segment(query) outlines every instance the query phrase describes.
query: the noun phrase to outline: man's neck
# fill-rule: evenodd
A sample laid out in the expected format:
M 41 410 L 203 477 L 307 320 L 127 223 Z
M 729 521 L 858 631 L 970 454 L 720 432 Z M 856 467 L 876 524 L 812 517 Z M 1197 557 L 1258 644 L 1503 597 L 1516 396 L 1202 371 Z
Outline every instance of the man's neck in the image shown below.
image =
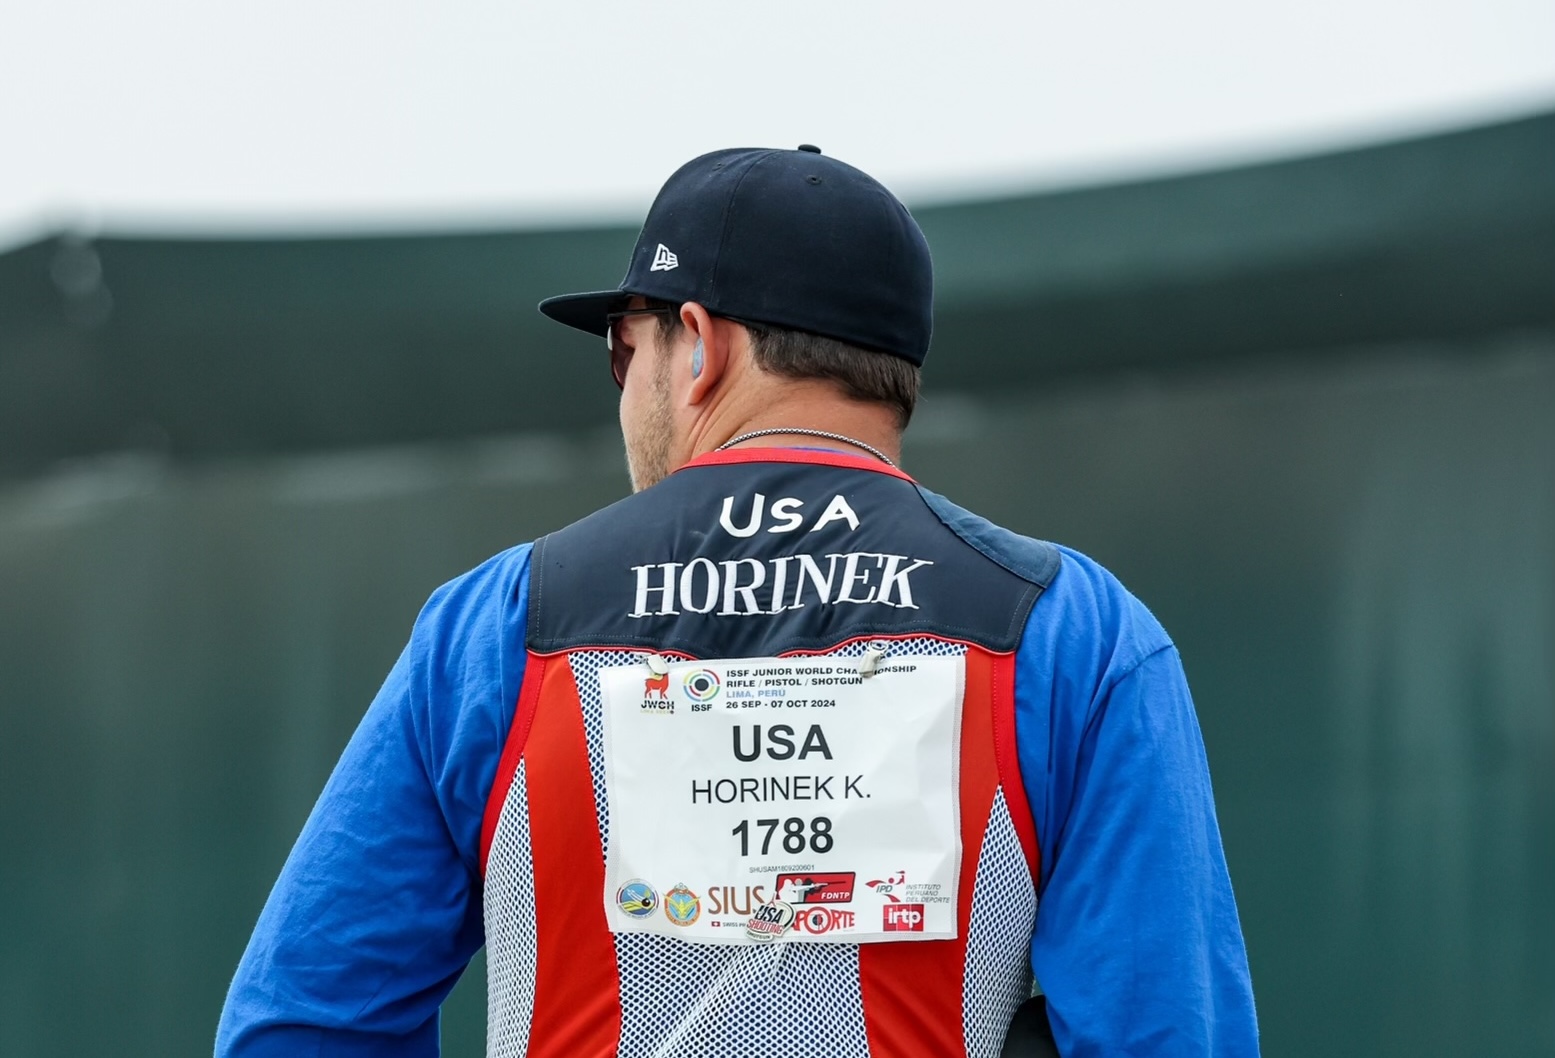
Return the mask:
M 869 448 L 877 449 L 895 463 L 899 463 L 901 439 L 894 412 L 883 405 L 851 401 L 839 396 L 828 385 L 822 393 L 800 391 L 757 410 L 714 417 L 694 439 L 691 458 L 728 446 L 735 448 L 762 447 L 814 447 L 870 455 Z M 840 439 L 819 437 L 812 433 L 795 433 L 794 429 L 835 435 Z M 770 430 L 778 432 L 747 438 L 749 434 Z
M 718 447 L 733 449 L 755 447 L 805 448 L 815 450 L 831 451 L 882 459 L 894 466 L 900 462 L 899 450 L 888 452 L 883 447 L 837 431 L 786 427 L 769 434 L 764 430 L 751 431 L 738 435 L 729 443 Z

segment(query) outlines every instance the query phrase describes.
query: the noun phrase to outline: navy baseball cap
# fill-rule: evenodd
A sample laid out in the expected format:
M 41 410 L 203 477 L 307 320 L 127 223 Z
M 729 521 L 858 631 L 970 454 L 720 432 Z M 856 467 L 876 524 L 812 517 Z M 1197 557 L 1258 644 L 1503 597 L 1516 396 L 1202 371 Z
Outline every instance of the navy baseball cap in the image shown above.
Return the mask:
M 540 312 L 559 322 L 603 337 L 607 330 L 606 313 L 619 310 L 632 294 L 678 303 L 697 301 L 714 315 L 818 334 L 922 365 L 932 331 L 932 265 L 927 242 L 908 210 L 883 185 L 861 171 L 805 145 L 796 150 L 735 148 L 700 156 L 674 172 L 649 210 L 626 275 L 617 289 L 557 296 L 539 303 Z

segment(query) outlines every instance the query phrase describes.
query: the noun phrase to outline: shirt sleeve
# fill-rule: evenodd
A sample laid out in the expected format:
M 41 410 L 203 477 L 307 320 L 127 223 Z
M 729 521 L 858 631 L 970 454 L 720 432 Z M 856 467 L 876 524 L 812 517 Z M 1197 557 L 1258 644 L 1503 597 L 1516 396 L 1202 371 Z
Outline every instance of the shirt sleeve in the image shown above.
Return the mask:
M 230 987 L 216 1039 L 216 1055 L 233 1058 L 307 1054 L 311 1056 L 432 1056 L 438 1053 L 438 1009 L 483 941 L 479 848 L 482 817 L 522 680 L 529 548 L 506 553 L 437 591 L 423 609 L 406 647 L 347 746 L 280 873 Z
M 1220 838 L 1202 740 L 1177 650 L 1165 645 L 1101 688 L 1076 726 L 1054 720 L 1051 752 L 1044 763 L 1047 836 L 1043 840 L 1044 867 L 1032 953 L 1033 970 L 1046 997 L 1055 1040 L 1065 1058 L 1128 1054 L 1163 1056 L 1255 1056 L 1259 1048 L 1246 954 Z

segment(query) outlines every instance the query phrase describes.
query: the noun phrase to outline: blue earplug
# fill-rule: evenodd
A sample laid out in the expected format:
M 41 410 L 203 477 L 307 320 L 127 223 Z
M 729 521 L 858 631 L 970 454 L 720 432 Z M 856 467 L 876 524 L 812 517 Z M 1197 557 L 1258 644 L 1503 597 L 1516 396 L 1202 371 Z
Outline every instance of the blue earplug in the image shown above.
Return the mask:
M 704 355 L 704 348 L 702 340 L 698 338 L 694 347 L 691 367 L 694 378 L 699 377 L 703 369 Z

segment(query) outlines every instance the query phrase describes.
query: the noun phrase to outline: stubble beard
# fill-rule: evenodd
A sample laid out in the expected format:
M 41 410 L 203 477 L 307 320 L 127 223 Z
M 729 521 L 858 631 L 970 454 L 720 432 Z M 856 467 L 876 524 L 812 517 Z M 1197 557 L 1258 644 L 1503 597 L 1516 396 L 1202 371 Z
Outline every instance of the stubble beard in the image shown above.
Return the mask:
M 667 356 L 658 359 L 654 366 L 650 401 L 643 418 L 634 431 L 635 436 L 624 438 L 629 475 L 634 492 L 640 492 L 663 480 L 670 472 L 670 453 L 673 437 L 673 422 L 671 409 L 669 360 Z

